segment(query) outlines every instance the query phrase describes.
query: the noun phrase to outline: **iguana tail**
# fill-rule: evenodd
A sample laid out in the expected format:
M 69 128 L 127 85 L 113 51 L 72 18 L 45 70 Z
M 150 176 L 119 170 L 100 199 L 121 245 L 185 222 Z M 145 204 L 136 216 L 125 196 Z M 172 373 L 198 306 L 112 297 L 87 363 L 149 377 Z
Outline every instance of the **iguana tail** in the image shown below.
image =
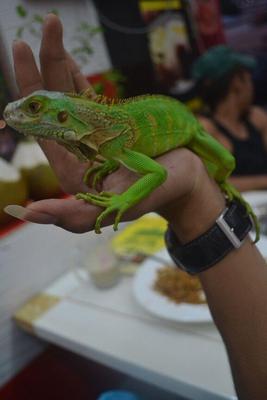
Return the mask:
M 221 189 L 227 196 L 227 197 L 230 201 L 234 199 L 237 199 L 245 208 L 247 212 L 250 216 L 253 222 L 256 235 L 254 242 L 254 243 L 258 242 L 258 241 L 260 237 L 260 228 L 258 220 L 252 208 L 249 203 L 248 204 L 236 188 L 228 182 L 224 181 L 226 182 L 220 183 L 218 183 Z

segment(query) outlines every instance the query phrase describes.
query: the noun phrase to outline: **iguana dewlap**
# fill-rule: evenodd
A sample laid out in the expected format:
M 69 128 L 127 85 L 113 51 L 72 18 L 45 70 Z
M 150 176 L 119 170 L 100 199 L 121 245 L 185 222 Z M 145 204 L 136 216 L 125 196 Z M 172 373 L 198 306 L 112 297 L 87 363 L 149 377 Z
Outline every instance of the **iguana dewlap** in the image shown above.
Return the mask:
M 142 176 L 122 194 L 100 193 L 98 195 L 89 193 L 79 193 L 75 196 L 105 209 L 96 220 L 95 231 L 99 233 L 102 220 L 111 213 L 116 212 L 114 227 L 115 231 L 123 213 L 128 209 L 139 202 L 165 181 L 168 171 L 153 158 L 179 147 L 186 147 L 198 155 L 204 163 L 209 173 L 215 180 L 230 200 L 235 198 L 245 204 L 247 211 L 253 218 L 256 228 L 258 240 L 259 232 L 257 220 L 251 208 L 232 185 L 228 183 L 227 179 L 235 167 L 234 157 L 220 144 L 213 137 L 209 135 L 186 107 L 178 101 L 169 97 L 154 95 L 148 95 L 117 102 L 99 97 L 95 99 L 89 98 L 85 95 L 66 94 L 58 92 L 50 92 L 42 90 L 34 92 L 29 96 L 8 104 L 4 112 L 4 117 L 8 125 L 21 133 L 39 138 L 51 139 L 55 140 L 77 156 L 81 160 L 94 160 L 99 155 L 105 162 L 101 165 L 87 169 L 84 180 L 87 182 L 90 175 L 94 174 L 93 187 L 107 175 L 116 170 L 121 164 Z

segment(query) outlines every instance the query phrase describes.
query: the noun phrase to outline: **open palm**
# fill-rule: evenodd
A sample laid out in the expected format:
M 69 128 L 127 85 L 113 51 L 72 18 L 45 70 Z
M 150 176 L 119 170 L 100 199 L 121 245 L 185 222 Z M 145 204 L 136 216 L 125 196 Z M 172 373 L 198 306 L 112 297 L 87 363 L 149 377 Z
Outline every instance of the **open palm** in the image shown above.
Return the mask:
M 62 26 L 59 20 L 56 16 L 51 15 L 47 17 L 43 30 L 43 34 L 40 52 L 40 59 L 41 73 L 39 72 L 32 52 L 30 48 L 26 43 L 21 41 L 15 42 L 13 49 L 14 65 L 17 82 L 21 96 L 26 96 L 36 90 L 43 89 L 55 91 L 70 92 L 79 92 L 88 88 L 89 84 L 85 77 L 82 75 L 78 67 L 70 56 L 65 50 L 63 46 L 62 33 Z M 61 183 L 64 190 L 69 193 L 75 193 L 80 190 L 85 190 L 86 188 L 82 181 L 83 174 L 88 164 L 79 162 L 75 156 L 53 141 L 44 140 L 40 140 L 40 144 Z

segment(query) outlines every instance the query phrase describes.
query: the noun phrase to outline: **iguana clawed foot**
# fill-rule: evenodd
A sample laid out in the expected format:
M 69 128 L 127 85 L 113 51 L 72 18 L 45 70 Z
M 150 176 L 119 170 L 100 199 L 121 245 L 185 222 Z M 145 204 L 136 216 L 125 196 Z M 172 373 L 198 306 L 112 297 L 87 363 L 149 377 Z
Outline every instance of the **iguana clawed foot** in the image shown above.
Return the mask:
M 118 169 L 119 165 L 120 164 L 116 161 L 112 160 L 107 160 L 101 165 L 93 167 L 91 167 L 86 171 L 82 181 L 86 184 L 88 184 L 90 176 L 94 175 L 93 181 L 92 184 L 93 189 L 96 189 L 97 184 L 101 182 L 105 177 L 113 172 Z
M 219 185 L 221 189 L 226 195 L 229 201 L 236 199 L 245 207 L 246 211 L 250 216 L 253 222 L 254 227 L 256 235 L 254 242 L 255 243 L 259 240 L 260 236 L 260 228 L 258 220 L 252 208 L 249 203 L 248 204 L 245 200 L 237 190 L 237 189 L 228 182 L 224 182 L 219 184 Z
M 102 192 L 98 195 L 87 193 L 78 193 L 76 196 L 77 199 L 81 199 L 92 204 L 105 208 L 105 209 L 98 217 L 96 221 L 95 228 L 95 233 L 101 233 L 101 224 L 104 218 L 115 211 L 117 211 L 113 228 L 115 231 L 118 229 L 118 225 L 124 212 L 132 205 L 128 202 L 123 194 L 115 194 L 108 192 Z

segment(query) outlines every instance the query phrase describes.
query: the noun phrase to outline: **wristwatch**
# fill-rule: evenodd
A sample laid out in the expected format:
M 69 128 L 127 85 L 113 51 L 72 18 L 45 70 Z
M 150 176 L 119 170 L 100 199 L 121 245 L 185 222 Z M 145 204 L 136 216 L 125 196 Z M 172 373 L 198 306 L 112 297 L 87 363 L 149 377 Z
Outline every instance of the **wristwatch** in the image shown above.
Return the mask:
M 174 262 L 178 267 L 192 275 L 199 273 L 211 267 L 224 258 L 232 250 L 239 248 L 252 227 L 252 221 L 245 208 L 240 202 L 235 200 L 229 203 L 225 209 L 216 220 L 214 225 L 206 232 L 197 238 L 183 245 L 179 241 L 174 233 L 169 226 L 165 236 L 165 242 L 169 253 Z

